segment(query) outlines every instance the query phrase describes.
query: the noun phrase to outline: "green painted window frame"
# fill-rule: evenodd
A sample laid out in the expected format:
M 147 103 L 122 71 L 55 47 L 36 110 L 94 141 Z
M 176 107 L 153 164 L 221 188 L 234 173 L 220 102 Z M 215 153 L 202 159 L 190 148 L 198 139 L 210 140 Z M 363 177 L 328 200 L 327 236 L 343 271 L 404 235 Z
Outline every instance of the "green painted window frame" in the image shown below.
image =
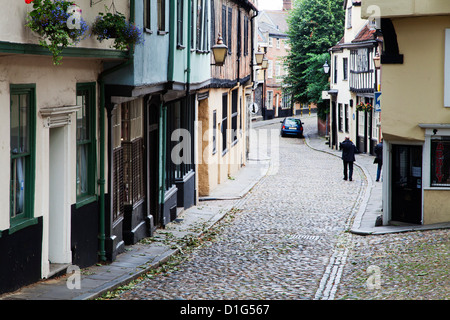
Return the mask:
M 29 108 L 27 116 L 27 133 L 29 137 L 28 142 L 28 151 L 20 154 L 15 153 L 14 154 L 10 148 L 10 165 L 16 159 L 20 157 L 26 157 L 28 161 L 25 162 L 25 180 L 24 203 L 24 212 L 13 217 L 12 215 L 13 207 L 13 198 L 15 194 L 13 191 L 13 176 L 10 177 L 10 207 L 9 211 L 10 217 L 10 226 L 9 233 L 11 234 L 19 230 L 31 225 L 37 224 L 37 220 L 34 216 L 35 185 L 36 167 L 36 84 L 10 84 L 10 131 L 11 129 L 13 95 L 27 95 L 28 99 Z
M 78 122 L 80 113 L 82 110 L 77 111 L 76 120 L 77 131 L 76 144 L 77 144 L 76 151 L 77 162 L 79 154 L 78 155 L 79 146 L 83 145 L 87 146 L 88 155 L 87 158 L 87 191 L 80 194 L 78 194 L 78 181 L 79 173 L 77 164 L 76 177 L 76 183 L 75 187 L 76 191 L 76 208 L 78 208 L 92 202 L 97 201 L 97 196 L 96 191 L 97 187 L 96 182 L 97 169 L 96 140 L 96 82 L 90 82 L 88 83 L 77 83 L 76 88 L 77 103 L 79 96 L 86 95 L 89 108 L 87 111 L 88 118 L 87 119 L 87 123 L 89 127 L 87 131 L 90 136 L 86 139 L 79 139 L 78 134 Z

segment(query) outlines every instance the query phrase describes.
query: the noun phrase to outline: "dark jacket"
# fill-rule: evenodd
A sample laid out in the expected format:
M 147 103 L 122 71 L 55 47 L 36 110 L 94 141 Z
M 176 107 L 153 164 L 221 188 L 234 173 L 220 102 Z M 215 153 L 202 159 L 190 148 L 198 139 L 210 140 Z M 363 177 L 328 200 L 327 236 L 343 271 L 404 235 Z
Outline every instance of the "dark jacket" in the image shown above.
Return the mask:
M 374 150 L 376 158 L 376 163 L 382 163 L 383 156 L 382 148 L 383 150 L 383 143 L 381 142 L 375 146 Z
M 342 160 L 347 161 L 355 161 L 355 154 L 357 151 L 356 147 L 353 142 L 349 140 L 346 140 L 340 143 L 340 148 L 342 151 Z

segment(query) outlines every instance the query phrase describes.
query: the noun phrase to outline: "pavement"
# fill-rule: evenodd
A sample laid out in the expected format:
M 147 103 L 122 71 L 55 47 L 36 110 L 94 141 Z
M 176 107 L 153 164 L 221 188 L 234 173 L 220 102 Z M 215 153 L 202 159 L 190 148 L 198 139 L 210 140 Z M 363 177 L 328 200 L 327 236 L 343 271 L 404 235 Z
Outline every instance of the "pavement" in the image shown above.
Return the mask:
M 152 238 L 127 247 L 125 251 L 117 256 L 116 260 L 110 263 L 101 263 L 80 270 L 75 266 L 70 266 L 67 273 L 26 286 L 14 292 L 0 295 L 0 300 L 88 300 L 97 298 L 108 292 L 128 283 L 145 273 L 161 265 L 171 257 L 183 250 L 189 238 L 199 236 L 218 222 L 235 206 L 244 200 L 245 195 L 265 176 L 270 169 L 270 158 L 264 154 L 254 154 L 250 152 L 249 160 L 245 166 L 234 176 L 217 187 L 211 195 L 200 198 L 197 205 L 185 210 L 178 215 L 177 219 L 168 224 L 166 228 L 156 230 Z M 369 235 L 446 227 L 450 224 L 444 224 L 428 226 L 375 226 L 376 217 L 381 215 L 382 201 L 382 182 L 375 182 L 376 167 L 373 163 L 373 156 L 358 153 L 355 165 L 361 169 L 367 180 L 367 186 L 358 211 L 354 219 L 350 232 L 361 235 Z M 314 129 L 315 115 L 301 117 L 305 120 L 305 141 L 310 148 L 339 157 L 342 152 L 330 149 L 325 138 L 318 136 Z M 251 123 L 253 128 L 279 123 L 280 119 L 274 119 Z

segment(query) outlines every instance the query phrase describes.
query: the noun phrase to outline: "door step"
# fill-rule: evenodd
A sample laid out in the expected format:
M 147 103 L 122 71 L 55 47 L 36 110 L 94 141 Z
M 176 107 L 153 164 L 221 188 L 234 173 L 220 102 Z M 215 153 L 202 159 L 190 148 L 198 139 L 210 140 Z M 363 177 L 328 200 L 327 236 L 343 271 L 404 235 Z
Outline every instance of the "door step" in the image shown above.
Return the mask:
M 50 270 L 48 275 L 48 279 L 49 278 L 64 274 L 66 273 L 67 269 L 70 265 L 71 264 L 54 263 L 50 263 Z

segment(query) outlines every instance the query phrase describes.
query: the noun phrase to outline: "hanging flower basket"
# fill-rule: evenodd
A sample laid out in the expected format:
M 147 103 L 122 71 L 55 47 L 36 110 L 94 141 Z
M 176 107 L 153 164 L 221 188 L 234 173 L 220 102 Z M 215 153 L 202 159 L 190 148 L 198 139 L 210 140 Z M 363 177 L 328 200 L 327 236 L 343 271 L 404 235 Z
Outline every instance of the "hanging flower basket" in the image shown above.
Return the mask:
M 106 39 L 114 39 L 114 48 L 120 50 L 128 50 L 136 44 L 142 43 L 143 40 L 142 35 L 142 31 L 133 24 L 127 21 L 124 15 L 118 11 L 114 13 L 99 13 L 99 15 L 96 19 L 92 27 L 91 32 L 92 34 L 97 36 L 97 40 L 101 42 Z
M 356 110 L 359 111 L 368 111 L 368 112 L 372 111 L 373 107 L 370 103 L 365 103 L 361 102 L 356 106 Z
M 88 28 L 87 24 L 81 17 L 81 11 L 74 1 L 58 0 L 53 1 L 49 0 L 24 0 L 28 4 L 33 3 L 33 10 L 28 14 L 26 26 L 36 33 L 40 38 L 40 45 L 46 48 L 52 53 L 54 65 L 61 64 L 61 52 L 68 47 L 76 44 L 83 39 Z

